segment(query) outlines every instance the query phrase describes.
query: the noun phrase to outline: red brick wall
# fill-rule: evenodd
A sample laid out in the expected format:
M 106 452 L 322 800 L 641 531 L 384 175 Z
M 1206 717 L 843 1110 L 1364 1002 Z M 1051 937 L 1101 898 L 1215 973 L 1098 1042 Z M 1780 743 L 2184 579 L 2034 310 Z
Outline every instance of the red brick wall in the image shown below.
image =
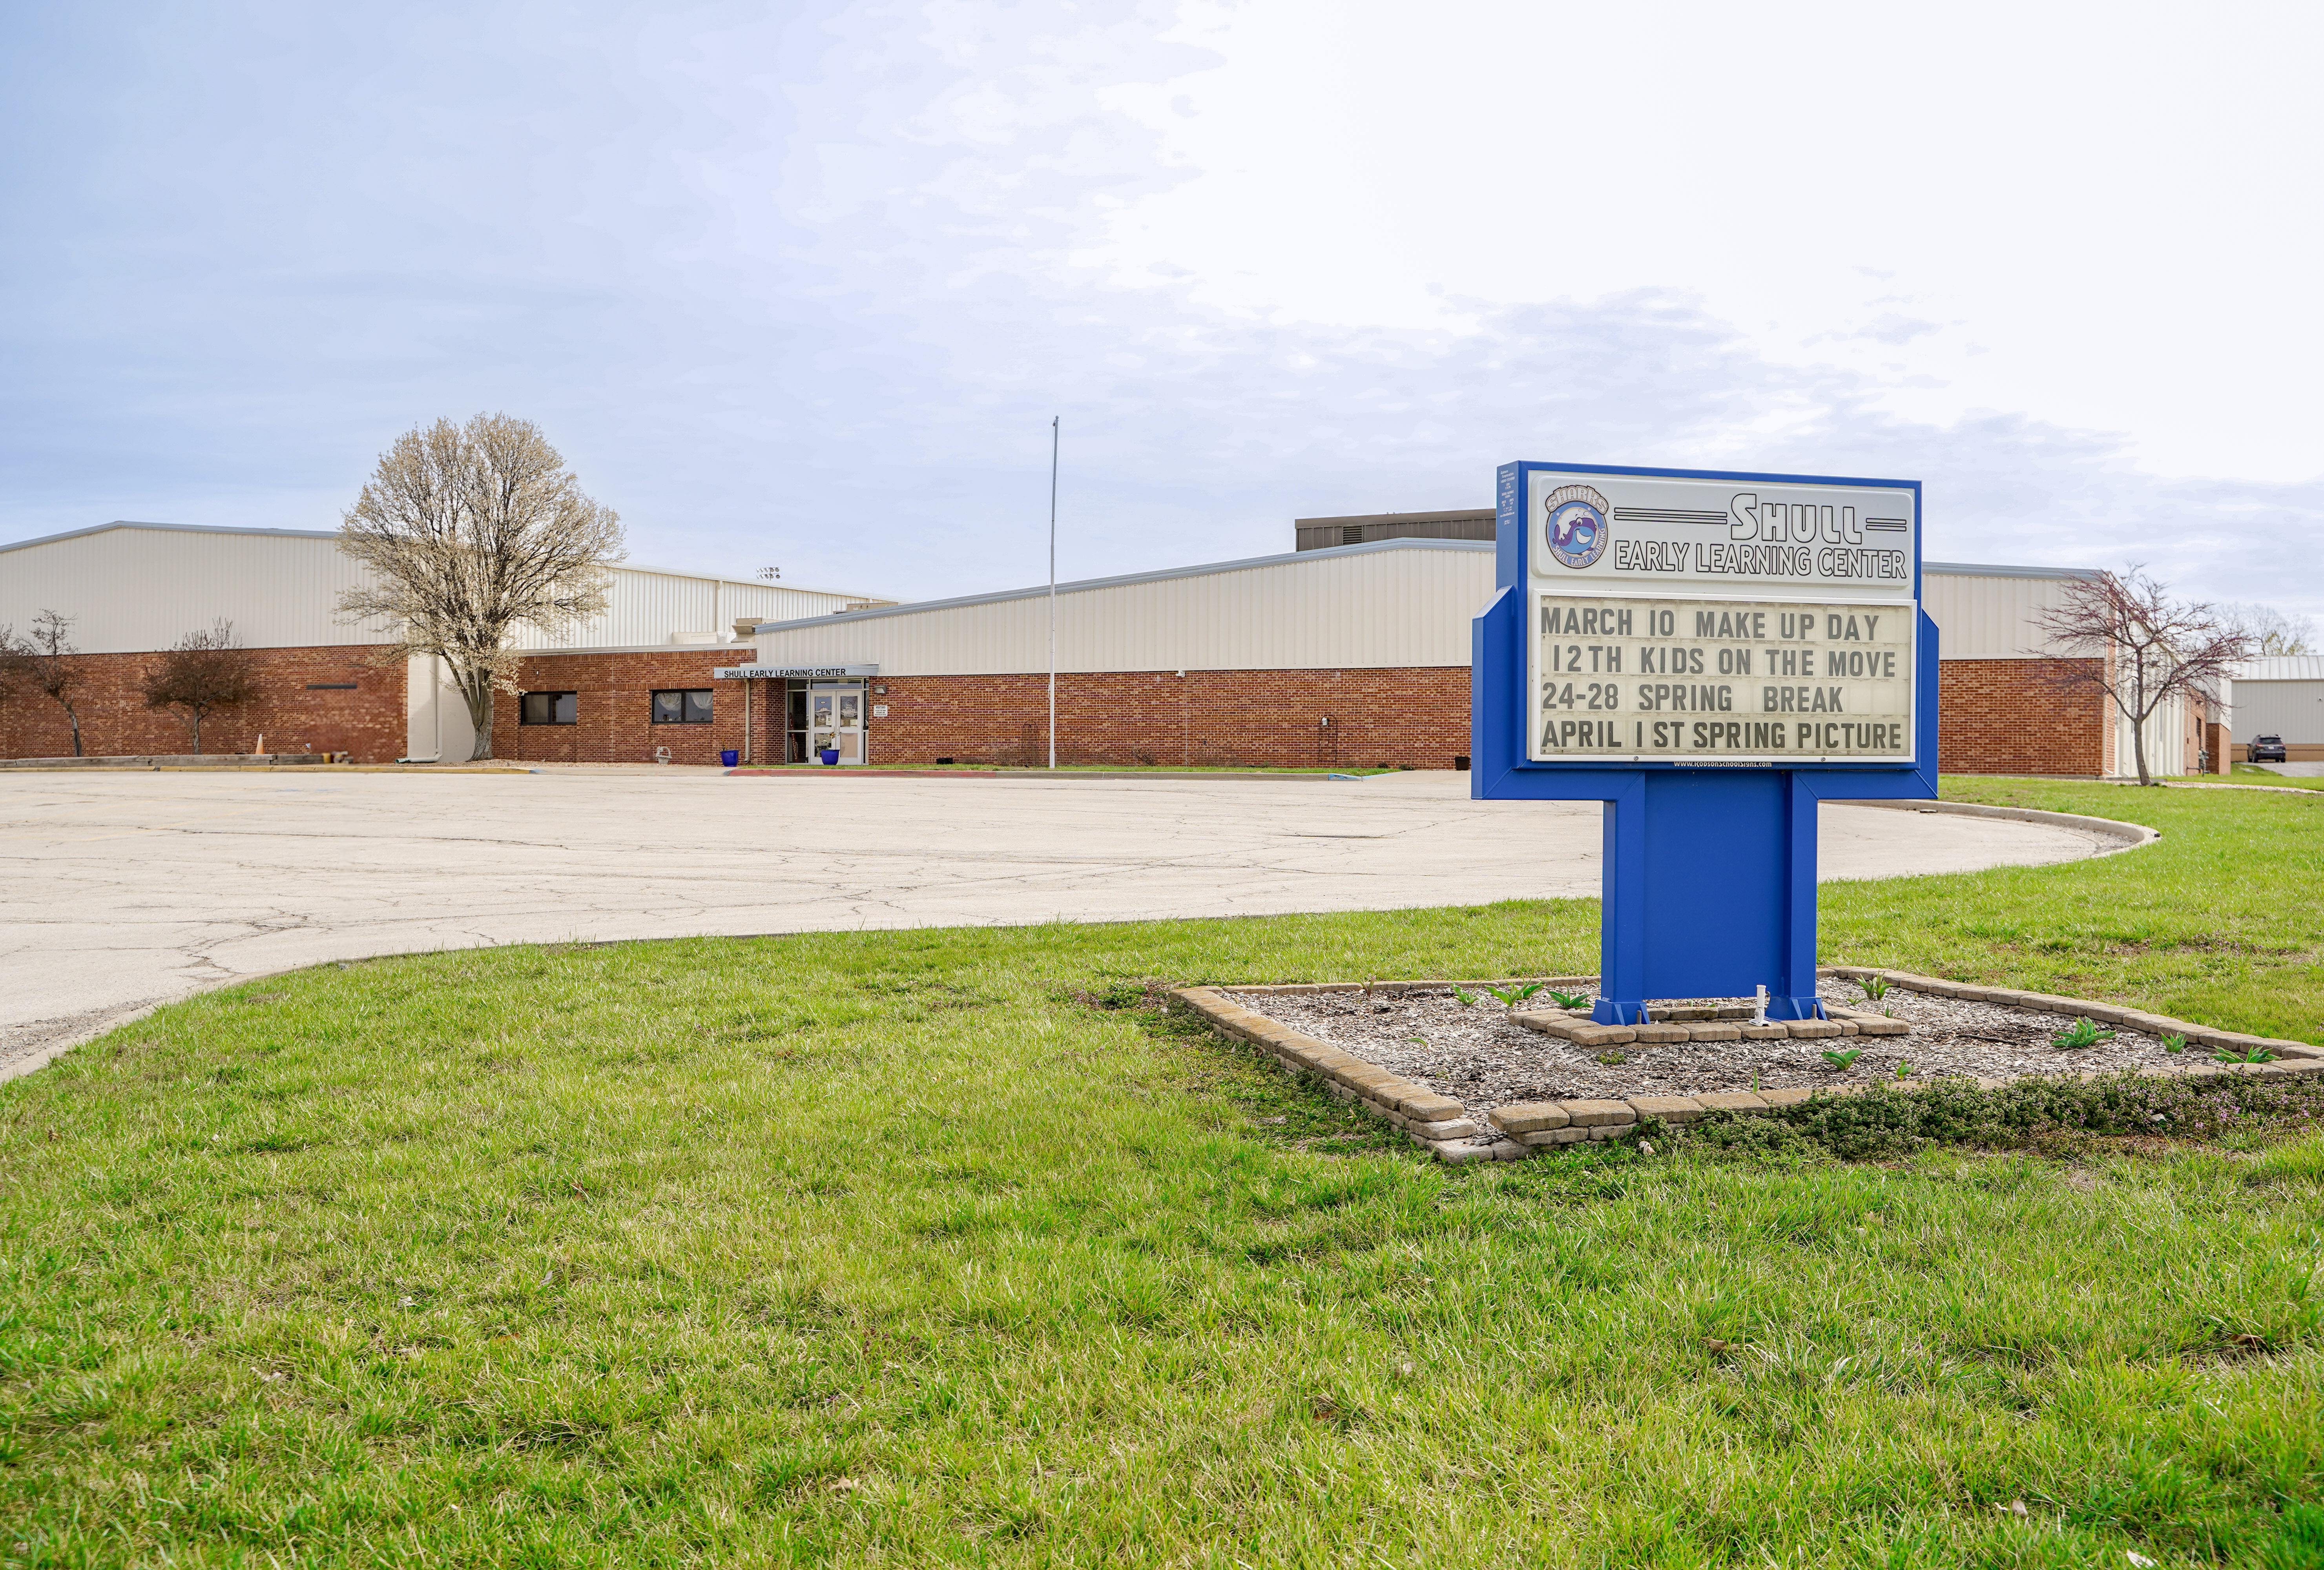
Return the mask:
M 749 660 L 748 649 L 715 647 L 696 651 L 526 657 L 514 678 L 525 690 L 576 692 L 577 724 L 568 726 L 521 725 L 521 702 L 505 692 L 496 696 L 493 729 L 493 756 L 507 761 L 574 762 L 654 762 L 658 748 L 667 748 L 673 764 L 717 764 L 721 749 L 742 750 L 744 732 L 744 682 L 713 679 L 713 669 Z M 658 688 L 698 688 L 714 690 L 713 724 L 651 724 L 651 693 Z M 756 701 L 765 701 L 770 683 L 753 682 Z
M 2098 776 L 2109 771 L 2106 698 L 2093 690 L 2061 690 L 2044 677 L 2058 665 L 2095 665 L 2096 661 L 2049 661 L 2028 660 L 1941 661 L 1940 767 L 1945 772 Z
M 1120 766 L 1254 765 L 1288 766 L 1396 765 L 1443 769 L 1469 752 L 1469 673 L 1464 668 L 1427 668 L 1060 674 L 1058 679 L 1059 762 Z M 743 750 L 743 682 L 714 680 L 709 671 L 743 656 L 729 649 L 527 658 L 516 678 L 527 689 L 577 692 L 579 723 L 572 726 L 521 726 L 518 702 L 504 693 L 495 706 L 494 756 L 510 761 L 650 762 L 666 746 L 674 763 L 716 763 L 721 749 Z M 1956 772 L 2100 775 L 2108 769 L 2103 698 L 2048 687 L 2039 660 L 1960 660 L 1941 665 L 1940 767 Z M 1029 674 L 872 678 L 867 701 L 890 712 L 869 722 L 872 766 L 925 766 L 945 756 L 964 763 L 1035 765 L 1047 760 L 1047 676 Z M 785 688 L 780 681 L 752 682 L 753 760 L 763 764 L 784 758 Z M 716 693 L 712 725 L 653 725 L 650 719 L 652 690 L 707 686 Z
M 1450 770 L 1456 755 L 1470 753 L 1470 686 L 1467 668 L 1319 670 L 1059 674 L 1057 685 L 1059 762 L 1082 764 L 1328 766 L 1386 764 Z M 870 721 L 869 762 L 874 766 L 925 765 L 942 756 L 966 762 L 1026 764 L 1047 762 L 1047 676 L 1038 673 L 989 676 L 928 676 L 873 679 L 869 701 L 890 711 Z
M 357 646 L 252 650 L 262 693 L 259 701 L 244 708 L 215 712 L 203 723 L 204 753 L 251 752 L 263 735 L 268 752 L 346 752 L 358 762 L 392 762 L 406 746 L 406 665 L 371 665 L 376 649 Z M 153 652 L 79 655 L 87 678 L 76 703 L 87 756 L 176 754 L 193 751 L 187 729 L 168 711 L 146 709 L 139 691 L 144 670 L 159 659 Z M 71 730 L 62 706 L 39 693 L 23 688 L 0 705 L 0 756 L 15 758 L 71 755 Z M 309 690 L 308 684 L 351 682 L 354 690 Z

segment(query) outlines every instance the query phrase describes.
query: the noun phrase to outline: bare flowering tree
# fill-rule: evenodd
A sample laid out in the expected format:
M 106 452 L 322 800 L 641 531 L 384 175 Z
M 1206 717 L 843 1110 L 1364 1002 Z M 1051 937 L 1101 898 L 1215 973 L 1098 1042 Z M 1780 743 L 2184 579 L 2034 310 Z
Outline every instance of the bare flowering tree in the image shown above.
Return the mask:
M 2145 722 L 2172 697 L 2215 701 L 2232 668 L 2251 656 L 2251 635 L 2226 623 L 2209 604 L 2172 601 L 2165 587 L 2135 564 L 2123 574 L 2070 580 L 2062 605 L 2039 615 L 2045 631 L 2058 642 L 2084 655 L 2080 660 L 2053 661 L 2048 679 L 2062 688 L 2101 691 L 2130 725 L 2140 785 L 2153 784 L 2145 747 Z
M 495 691 L 515 692 L 511 634 L 522 626 L 551 633 L 604 611 L 611 580 L 608 568 L 623 554 L 618 514 L 586 496 L 535 424 L 502 414 L 478 415 L 461 427 L 445 419 L 399 438 L 343 519 L 338 548 L 369 569 L 370 585 L 342 594 L 338 610 L 346 621 L 386 624 L 398 638 L 385 658 L 432 655 L 445 660 L 475 728 L 473 759 L 489 759 Z
M 143 672 L 142 690 L 145 707 L 168 711 L 188 728 L 194 754 L 202 753 L 201 725 L 207 717 L 219 710 L 244 706 L 256 700 L 260 691 L 254 658 L 235 635 L 231 621 L 220 619 L 212 628 L 187 634 Z

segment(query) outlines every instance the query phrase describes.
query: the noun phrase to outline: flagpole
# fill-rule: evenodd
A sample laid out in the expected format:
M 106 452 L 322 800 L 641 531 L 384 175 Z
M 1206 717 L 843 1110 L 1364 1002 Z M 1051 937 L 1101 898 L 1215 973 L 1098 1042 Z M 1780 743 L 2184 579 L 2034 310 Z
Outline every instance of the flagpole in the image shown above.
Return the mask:
M 1053 452 L 1049 548 L 1048 601 L 1048 768 L 1053 771 L 1057 767 L 1056 714 L 1056 533 L 1058 457 L 1061 417 L 1053 417 Z

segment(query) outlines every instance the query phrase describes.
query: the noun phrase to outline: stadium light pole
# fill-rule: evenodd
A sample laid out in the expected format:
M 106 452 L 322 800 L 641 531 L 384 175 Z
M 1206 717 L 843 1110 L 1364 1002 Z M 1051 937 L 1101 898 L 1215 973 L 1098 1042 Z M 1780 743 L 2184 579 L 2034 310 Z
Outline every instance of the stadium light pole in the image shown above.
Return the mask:
M 1056 532 L 1058 463 L 1061 417 L 1053 417 L 1053 446 L 1052 486 L 1049 534 L 1048 612 L 1048 671 L 1047 692 L 1048 721 L 1048 768 L 1053 771 L 1057 766 L 1056 715 Z

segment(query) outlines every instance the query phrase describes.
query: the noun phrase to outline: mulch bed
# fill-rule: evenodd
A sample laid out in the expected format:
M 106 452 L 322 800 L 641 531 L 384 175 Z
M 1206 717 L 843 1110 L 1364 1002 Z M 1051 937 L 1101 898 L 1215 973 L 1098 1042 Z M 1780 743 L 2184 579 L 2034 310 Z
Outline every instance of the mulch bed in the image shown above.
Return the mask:
M 1504 1104 L 1762 1089 L 1836 1088 L 1897 1078 L 1900 1064 L 1914 1079 L 1959 1076 L 1994 1080 L 2192 1066 L 2211 1057 L 2200 1046 L 2172 1055 L 2159 1038 L 2124 1029 L 2094 1046 L 2063 1050 L 2052 1043 L 2074 1022 L 2053 1013 L 1895 989 L 1870 1003 L 1854 984 L 1826 977 L 1819 989 L 1830 1002 L 1892 1014 L 1911 1025 L 1911 1035 L 1811 1039 L 1706 1041 L 1590 1048 L 1523 1028 L 1489 995 L 1465 1006 L 1447 989 L 1286 993 L 1227 992 L 1240 1005 L 1464 1104 L 1475 1115 Z M 1844 1067 L 1825 1056 L 1826 1050 L 1858 1054 Z M 1538 994 L 1519 1008 L 1542 1010 L 1546 1001 Z

